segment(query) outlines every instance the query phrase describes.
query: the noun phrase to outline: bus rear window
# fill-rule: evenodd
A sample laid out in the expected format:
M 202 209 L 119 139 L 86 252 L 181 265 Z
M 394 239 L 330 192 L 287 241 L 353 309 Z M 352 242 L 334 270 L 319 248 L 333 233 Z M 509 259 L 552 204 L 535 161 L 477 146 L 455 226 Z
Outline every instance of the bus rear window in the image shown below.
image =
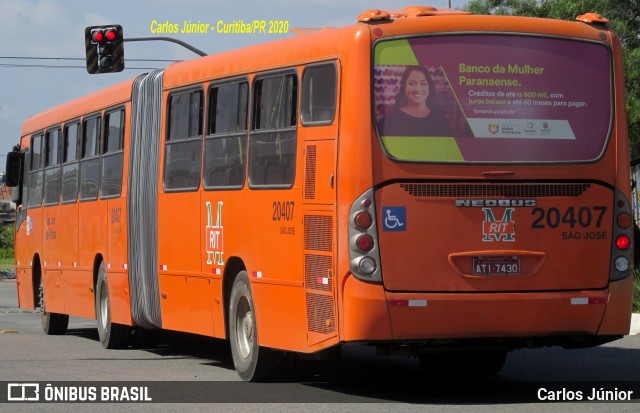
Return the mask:
M 376 43 L 374 51 L 374 84 L 375 126 L 386 153 L 396 160 L 419 162 L 574 162 L 595 160 L 603 153 L 608 137 L 612 115 L 611 59 L 608 48 L 602 44 L 583 41 L 529 36 L 497 35 L 455 35 L 395 39 Z

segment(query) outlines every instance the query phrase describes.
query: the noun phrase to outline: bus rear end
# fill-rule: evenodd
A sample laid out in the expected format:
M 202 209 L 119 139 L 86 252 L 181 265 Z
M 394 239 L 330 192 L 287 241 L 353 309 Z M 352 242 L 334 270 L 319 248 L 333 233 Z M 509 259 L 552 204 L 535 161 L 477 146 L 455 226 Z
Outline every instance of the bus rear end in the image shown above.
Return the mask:
M 419 354 L 432 350 L 487 348 L 502 351 L 528 346 L 556 345 L 579 347 L 601 344 L 628 334 L 631 307 L 632 235 L 628 147 L 620 47 L 616 37 L 595 14 L 585 23 L 487 16 L 432 16 L 392 20 L 390 25 L 372 25 L 372 113 L 374 133 L 380 145 L 373 145 L 373 186 L 351 205 L 349 233 L 351 273 L 371 291 L 369 305 L 348 304 L 351 297 L 366 296 L 352 283 L 345 283 L 346 331 L 355 330 L 356 311 L 386 311 L 389 321 L 373 328 L 381 349 Z M 383 294 L 373 293 L 374 286 L 382 287 Z M 370 303 L 383 300 L 384 308 Z

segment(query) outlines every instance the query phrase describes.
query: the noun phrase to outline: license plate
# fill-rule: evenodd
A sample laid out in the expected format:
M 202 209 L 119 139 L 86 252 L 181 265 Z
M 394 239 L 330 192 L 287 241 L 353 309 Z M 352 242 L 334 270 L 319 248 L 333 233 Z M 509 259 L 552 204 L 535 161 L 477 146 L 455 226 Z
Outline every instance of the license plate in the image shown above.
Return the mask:
M 488 259 L 478 258 L 473 260 L 473 275 L 503 275 L 520 274 L 520 262 L 519 258 L 495 259 Z

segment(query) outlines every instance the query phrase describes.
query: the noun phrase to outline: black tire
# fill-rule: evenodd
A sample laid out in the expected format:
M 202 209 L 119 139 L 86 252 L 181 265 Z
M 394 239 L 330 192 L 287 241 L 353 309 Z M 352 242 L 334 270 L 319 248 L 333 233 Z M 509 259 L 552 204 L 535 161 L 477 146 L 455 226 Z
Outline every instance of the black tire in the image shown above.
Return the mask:
M 119 349 L 128 347 L 131 335 L 131 327 L 114 323 L 111 322 L 111 317 L 109 293 L 106 277 L 106 269 L 102 261 L 99 268 L 95 291 L 95 308 L 98 331 L 100 341 L 103 347 L 107 349 Z
M 246 271 L 241 271 L 234 281 L 229 301 L 228 321 L 230 341 L 233 359 L 236 371 L 244 381 L 260 382 L 280 380 L 283 376 L 284 370 L 284 353 L 259 346 L 257 325 L 255 315 L 255 309 L 251 293 L 248 275 Z
M 506 361 L 507 355 L 506 351 L 481 351 L 466 351 L 420 355 L 419 358 L 422 368 L 427 375 L 436 378 L 446 377 L 453 378 L 476 377 L 484 377 L 497 375 L 503 367 Z
M 69 319 L 69 315 L 65 314 L 51 313 L 46 311 L 46 308 L 44 296 L 44 285 L 42 276 L 40 276 L 39 290 L 37 307 L 39 306 L 41 310 L 41 320 L 43 332 L 47 335 L 63 335 L 67 333 Z

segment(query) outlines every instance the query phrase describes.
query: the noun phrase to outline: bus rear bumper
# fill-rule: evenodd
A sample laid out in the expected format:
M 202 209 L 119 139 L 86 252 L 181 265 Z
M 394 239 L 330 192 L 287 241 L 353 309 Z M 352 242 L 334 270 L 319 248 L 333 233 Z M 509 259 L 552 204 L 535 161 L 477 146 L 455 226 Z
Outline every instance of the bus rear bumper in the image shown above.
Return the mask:
M 607 335 L 616 336 L 628 334 L 630 324 L 631 294 L 632 278 L 610 283 L 608 289 L 592 291 L 486 293 L 405 293 L 385 291 L 383 286 L 363 283 L 350 276 L 345 283 L 343 305 L 343 340 L 348 341 L 376 341 L 381 340 L 408 341 L 438 339 L 476 338 Z

